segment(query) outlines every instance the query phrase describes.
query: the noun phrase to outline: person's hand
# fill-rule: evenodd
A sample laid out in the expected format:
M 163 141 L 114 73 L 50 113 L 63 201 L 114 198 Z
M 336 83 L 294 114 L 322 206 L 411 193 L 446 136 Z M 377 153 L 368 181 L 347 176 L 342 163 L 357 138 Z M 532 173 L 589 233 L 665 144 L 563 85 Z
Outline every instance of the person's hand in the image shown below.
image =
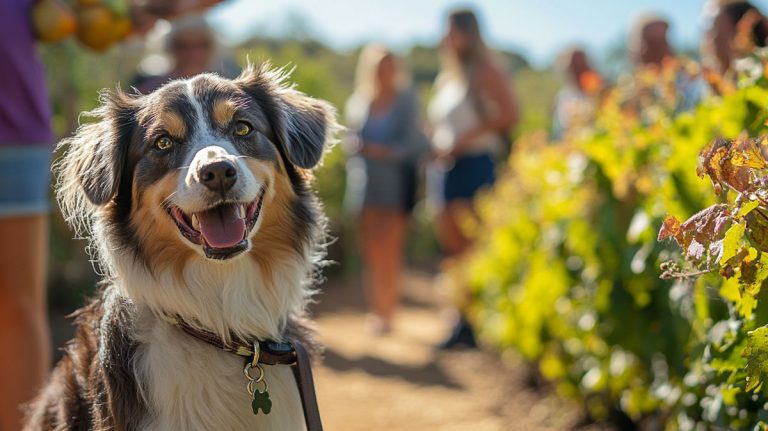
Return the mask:
M 484 133 L 484 129 L 476 128 L 470 130 L 457 138 L 454 143 L 453 147 L 451 149 L 448 153 L 449 156 L 456 158 L 467 152 L 473 142 Z
M 340 143 L 342 149 L 345 154 L 350 155 L 355 155 L 360 153 L 362 146 L 361 140 L 358 135 L 353 133 L 349 133 L 344 135 Z
M 449 163 L 454 157 L 451 152 L 454 150 L 445 150 L 437 148 L 433 148 L 427 155 L 427 160 L 440 163 Z
M 393 158 L 394 152 L 389 148 L 385 146 L 380 144 L 370 143 L 363 145 L 360 151 L 360 154 L 367 158 L 377 160 L 388 160 Z

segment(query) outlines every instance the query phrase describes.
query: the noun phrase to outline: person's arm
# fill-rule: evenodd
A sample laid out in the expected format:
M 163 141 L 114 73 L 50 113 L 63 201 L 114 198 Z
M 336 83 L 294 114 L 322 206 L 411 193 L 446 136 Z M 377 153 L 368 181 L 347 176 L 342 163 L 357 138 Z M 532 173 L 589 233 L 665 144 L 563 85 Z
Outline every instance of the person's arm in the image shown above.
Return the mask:
M 731 68 L 732 52 L 731 42 L 737 30 L 728 16 L 721 11 L 716 17 L 713 22 L 711 31 L 712 35 L 712 47 L 713 53 L 718 63 L 719 68 L 718 72 L 724 74 Z
M 475 139 L 488 133 L 506 132 L 518 124 L 520 117 L 519 105 L 510 80 L 498 66 L 489 61 L 481 67 L 478 79 L 478 89 L 480 96 L 488 99 L 496 108 L 495 116 L 488 118 L 484 118 L 478 126 L 457 139 L 456 145 L 454 146 L 453 153 L 460 153 L 466 150 L 468 145 Z
M 520 112 L 516 94 L 515 95 L 511 80 L 499 67 L 489 62 L 486 66 L 484 76 L 480 83 L 480 88 L 485 97 L 489 98 L 494 105 L 498 110 L 495 116 L 486 120 L 484 123 L 486 130 L 496 132 L 507 131 L 513 128 L 518 124 L 520 117 Z
M 346 102 L 344 111 L 345 115 L 344 122 L 346 127 L 341 141 L 341 145 L 342 149 L 347 156 L 352 156 L 361 152 L 363 144 L 361 134 L 361 130 L 363 126 L 363 120 L 360 113 L 364 108 L 364 104 L 353 94 Z
M 400 97 L 402 98 L 398 104 L 396 132 L 393 137 L 393 148 L 392 158 L 398 160 L 403 160 L 417 157 L 422 151 L 426 150 L 427 144 L 426 137 L 421 127 L 420 121 L 419 106 L 418 99 L 412 89 L 407 89 Z

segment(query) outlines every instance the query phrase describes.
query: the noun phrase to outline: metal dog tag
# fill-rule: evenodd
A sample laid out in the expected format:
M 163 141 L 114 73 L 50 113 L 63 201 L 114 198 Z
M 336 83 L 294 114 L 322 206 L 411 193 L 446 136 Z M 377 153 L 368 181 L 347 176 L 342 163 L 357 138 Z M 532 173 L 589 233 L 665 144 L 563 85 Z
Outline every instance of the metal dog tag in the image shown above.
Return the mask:
M 266 390 L 263 392 L 256 390 L 253 393 L 252 408 L 254 415 L 257 415 L 260 408 L 265 414 L 269 414 L 272 406 L 272 402 L 269 397 L 269 394 Z

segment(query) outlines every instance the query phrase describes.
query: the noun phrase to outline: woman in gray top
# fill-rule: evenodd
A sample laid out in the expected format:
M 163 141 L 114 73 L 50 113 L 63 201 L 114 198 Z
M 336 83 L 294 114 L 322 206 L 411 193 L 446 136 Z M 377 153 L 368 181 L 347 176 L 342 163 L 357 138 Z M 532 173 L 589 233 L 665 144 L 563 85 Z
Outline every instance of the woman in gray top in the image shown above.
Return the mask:
M 403 260 L 402 252 L 407 224 L 407 216 L 414 204 L 416 159 L 428 146 L 419 124 L 419 108 L 417 99 L 409 87 L 409 80 L 395 55 L 384 47 L 370 44 L 361 52 L 358 64 L 355 91 L 346 105 L 347 122 L 351 132 L 346 146 L 352 154 L 348 161 L 347 205 L 359 213 L 361 226 L 360 236 L 365 268 L 365 284 L 371 310 L 370 321 L 371 329 L 376 333 L 387 333 L 391 328 L 391 324 L 399 299 Z

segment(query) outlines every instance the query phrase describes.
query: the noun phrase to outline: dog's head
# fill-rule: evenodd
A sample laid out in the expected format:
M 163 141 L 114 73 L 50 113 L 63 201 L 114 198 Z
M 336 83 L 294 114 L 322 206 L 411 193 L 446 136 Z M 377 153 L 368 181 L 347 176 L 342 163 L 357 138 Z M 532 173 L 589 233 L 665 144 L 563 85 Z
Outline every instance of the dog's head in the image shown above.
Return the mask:
M 94 229 L 95 241 L 106 241 L 123 251 L 129 250 L 152 269 L 157 263 L 181 262 L 196 255 L 211 260 L 228 260 L 237 258 L 250 250 L 266 253 L 283 243 L 298 251 L 313 233 L 322 219 L 308 186 L 310 171 L 321 160 L 330 133 L 335 127 L 333 110 L 327 103 L 308 97 L 288 86 L 283 73 L 262 67 L 249 67 L 237 80 L 227 80 L 214 75 L 201 75 L 188 80 L 171 82 L 150 95 L 130 95 L 120 91 L 103 94 L 101 107 L 92 113 L 101 121 L 82 126 L 74 137 L 62 143 L 68 149 L 59 165 L 59 200 L 65 215 L 72 221 Z

